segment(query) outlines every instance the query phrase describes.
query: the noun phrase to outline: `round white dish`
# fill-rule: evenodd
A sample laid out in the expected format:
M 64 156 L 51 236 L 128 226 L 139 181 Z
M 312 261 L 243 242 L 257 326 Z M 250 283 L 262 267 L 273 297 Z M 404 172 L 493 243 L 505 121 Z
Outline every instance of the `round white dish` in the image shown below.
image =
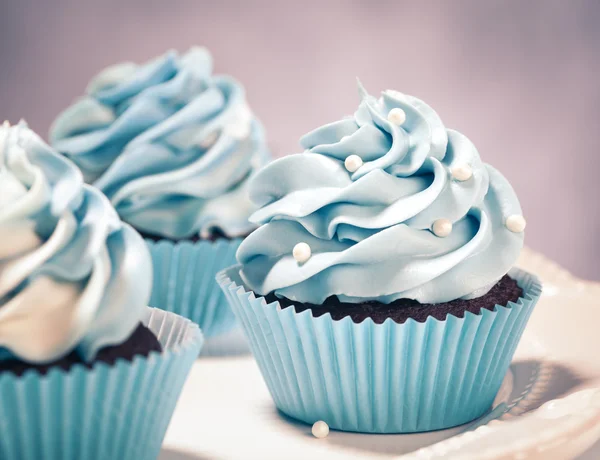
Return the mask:
M 491 412 L 470 424 L 444 431 L 405 435 L 371 435 L 331 431 L 325 439 L 317 439 L 311 435 L 311 426 L 294 421 L 276 411 L 266 387 L 239 331 L 208 343 L 203 358 L 197 361 L 187 382 L 167 434 L 160 460 L 222 459 L 367 459 L 380 458 L 427 459 L 525 459 L 580 458 L 586 460 L 600 458 L 600 390 L 600 361 L 597 357 L 600 341 L 596 328 L 600 317 L 600 284 L 582 281 L 538 253 L 525 248 L 518 265 L 537 274 L 544 283 L 544 293 L 532 317 Z

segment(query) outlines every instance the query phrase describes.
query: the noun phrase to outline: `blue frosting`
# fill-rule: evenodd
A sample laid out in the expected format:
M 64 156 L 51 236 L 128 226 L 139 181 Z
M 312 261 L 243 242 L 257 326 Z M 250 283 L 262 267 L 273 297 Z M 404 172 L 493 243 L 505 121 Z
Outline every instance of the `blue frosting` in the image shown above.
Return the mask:
M 415 299 L 422 303 L 439 303 L 461 298 L 473 298 L 485 294 L 514 264 L 522 248 L 524 235 L 506 228 L 507 216 L 522 214 L 519 202 L 509 183 L 498 171 L 482 162 L 474 145 L 462 134 L 445 128 L 437 114 L 419 99 L 393 91 L 385 91 L 378 100 L 361 89 L 362 101 L 354 116 L 320 127 L 300 139 L 307 152 L 278 159 L 260 171 L 250 185 L 250 198 L 261 207 L 250 219 L 262 226 L 242 243 L 238 255 L 244 281 L 257 293 L 263 295 L 272 292 L 296 301 L 320 304 L 332 294 L 349 303 L 373 300 L 388 303 L 400 298 Z M 310 246 L 313 255 L 304 263 L 298 263 L 292 256 L 293 247 L 302 241 Z M 436 236 L 431 229 L 437 219 L 448 219 L 454 226 L 447 237 Z M 450 170 L 459 165 L 469 165 L 473 175 L 467 180 L 455 180 Z M 344 161 L 350 155 L 358 155 L 365 163 L 352 174 L 345 168 Z M 407 120 L 400 125 L 388 121 L 388 113 L 395 108 L 403 109 Z
M 255 209 L 247 198 L 247 179 L 269 159 L 263 127 L 247 106 L 243 87 L 232 78 L 225 76 L 212 76 L 212 58 L 205 48 L 194 48 L 182 56 L 172 52 L 143 65 L 127 63 L 110 67 L 96 76 L 88 86 L 87 95 L 60 115 L 51 128 L 50 136 L 52 144 L 82 169 L 86 182 L 93 183 L 107 195 L 122 218 L 141 231 L 173 239 L 185 238 L 218 230 L 231 237 L 247 234 L 255 227 L 248 222 L 248 217 Z
M 97 190 L 83 183 L 82 175 L 75 165 L 51 149 L 24 124 L 11 127 L 6 124 L 0 127 L 0 347 L 4 349 L 3 357 L 12 356 L 31 362 L 48 362 L 59 358 L 75 350 L 85 361 L 91 361 L 102 347 L 121 343 L 129 337 L 140 322 L 150 296 L 152 272 L 150 254 L 144 241 L 130 225 L 123 224 L 105 196 Z

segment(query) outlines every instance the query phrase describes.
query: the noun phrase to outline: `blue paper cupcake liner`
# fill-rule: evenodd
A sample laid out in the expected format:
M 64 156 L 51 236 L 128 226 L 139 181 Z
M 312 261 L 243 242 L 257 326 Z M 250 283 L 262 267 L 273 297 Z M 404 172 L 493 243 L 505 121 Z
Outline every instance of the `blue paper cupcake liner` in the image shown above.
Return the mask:
M 401 325 L 390 319 L 379 325 L 369 319 L 357 324 L 348 317 L 334 321 L 329 314 L 314 318 L 309 309 L 297 314 L 293 308 L 280 309 L 279 301 L 267 304 L 264 297 L 258 297 L 245 286 L 240 277 L 240 265 L 220 272 L 217 279 L 242 325 L 263 376 L 278 409 L 292 417 L 310 424 L 323 419 L 331 428 L 346 431 L 381 433 L 402 433 L 427 431 L 448 428 L 474 420 L 489 410 L 498 391 L 529 317 L 541 293 L 541 285 L 536 277 L 516 268 L 509 273 L 525 291 L 522 298 L 505 306 L 497 305 L 493 311 L 484 309 L 478 315 L 467 312 L 462 319 L 449 314 L 444 321 L 430 317 L 423 323 L 410 319 Z
M 152 459 L 157 457 L 168 425 L 184 383 L 194 361 L 197 357 L 203 341 L 199 328 L 188 320 L 167 312 L 149 308 L 143 323 L 155 333 L 163 348 L 163 353 L 152 352 L 148 357 L 137 356 L 131 361 L 120 360 L 112 366 L 100 362 L 90 370 L 78 364 L 68 371 L 53 369 L 43 376 L 32 369 L 20 377 L 5 372 L 0 378 L 0 459 L 5 460 L 93 460 L 118 459 L 129 460 Z
M 146 240 L 153 259 L 154 275 L 153 290 L 149 304 L 150 306 L 173 312 L 191 320 L 199 325 L 204 335 L 208 338 L 227 332 L 236 325 L 236 319 L 223 294 L 215 282 L 215 275 L 221 270 L 236 263 L 235 255 L 242 239 L 220 239 L 214 242 L 207 241 L 189 242 L 174 242 L 163 240 L 157 242 Z

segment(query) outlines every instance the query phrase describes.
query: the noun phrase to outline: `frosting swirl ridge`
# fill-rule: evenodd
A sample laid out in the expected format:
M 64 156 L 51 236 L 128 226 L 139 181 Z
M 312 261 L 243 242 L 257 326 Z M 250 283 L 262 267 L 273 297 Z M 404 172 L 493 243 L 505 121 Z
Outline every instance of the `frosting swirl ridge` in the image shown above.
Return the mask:
M 205 48 L 193 48 L 182 56 L 172 52 L 143 65 L 127 63 L 109 67 L 92 80 L 88 87 L 88 95 L 60 115 L 51 128 L 50 140 L 57 149 L 71 159 L 82 169 L 85 180 L 101 189 L 109 198 L 121 217 L 139 230 L 159 236 L 176 239 L 190 237 L 199 233 L 206 235 L 217 229 L 230 237 L 247 234 L 254 228 L 247 219 L 254 209 L 247 197 L 247 180 L 257 168 L 266 163 L 269 157 L 263 127 L 246 104 L 244 88 L 230 76 L 212 76 L 212 58 Z
M 354 116 L 318 128 L 300 139 L 306 152 L 278 159 L 260 171 L 250 184 L 251 199 L 261 207 L 250 220 L 263 225 L 243 242 L 238 252 L 244 280 L 254 291 L 262 295 L 272 292 L 296 301 L 320 304 L 332 294 L 347 302 L 379 301 L 387 304 L 399 298 L 414 299 L 422 303 L 437 303 L 483 295 L 509 270 L 516 260 L 523 244 L 523 233 L 507 229 L 506 218 L 522 214 L 519 202 L 511 186 L 499 172 L 482 162 L 474 145 L 463 134 L 445 128 L 437 114 L 420 99 L 386 90 L 379 99 L 370 96 L 361 88 L 362 101 Z M 309 245 L 312 254 L 306 262 L 299 262 L 293 258 L 294 247 L 301 242 Z M 358 168 L 349 168 L 345 163 L 350 155 L 359 156 Z
M 73 164 L 52 150 L 23 123 L 12 127 L 5 123 L 0 129 L 0 344 L 4 356 L 15 356 L 26 361 L 39 363 L 53 361 L 74 350 L 86 361 L 92 361 L 98 350 L 106 346 L 120 344 L 129 337 L 139 323 L 150 296 L 152 271 L 150 254 L 143 240 L 130 226 L 123 224 L 105 196 L 97 190 L 84 184 L 81 174 Z

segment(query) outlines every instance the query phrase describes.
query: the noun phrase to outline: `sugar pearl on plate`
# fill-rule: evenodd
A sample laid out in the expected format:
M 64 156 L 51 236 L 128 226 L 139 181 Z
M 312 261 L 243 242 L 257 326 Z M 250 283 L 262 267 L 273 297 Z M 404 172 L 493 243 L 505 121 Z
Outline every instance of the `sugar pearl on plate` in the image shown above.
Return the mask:
M 452 226 L 453 228 L 452 222 L 448 219 L 444 218 L 440 218 L 433 223 L 432 230 L 435 235 L 439 237 L 445 237 L 449 235 L 452 231 Z
M 312 433 L 316 438 L 321 439 L 326 437 L 329 433 L 329 427 L 326 422 L 322 421 L 318 421 L 313 424 L 312 429 Z
M 302 242 L 295 245 L 293 249 L 293 256 L 295 260 L 299 263 L 303 263 L 307 261 L 311 256 L 311 247 L 306 243 Z
M 346 168 L 349 172 L 354 172 L 358 170 L 363 164 L 362 158 L 357 155 L 351 155 L 346 158 L 344 163 Z
M 454 179 L 461 181 L 466 181 L 471 178 L 473 173 L 471 167 L 467 164 L 461 164 L 451 168 L 451 173 Z
M 404 111 L 405 110 L 403 110 L 399 108 L 395 108 L 391 110 L 390 111 L 387 117 L 388 121 L 399 126 L 403 124 L 406 120 L 406 115 Z
M 508 230 L 515 233 L 519 233 L 523 232 L 526 226 L 526 220 L 522 215 L 514 214 L 509 216 L 506 220 L 505 224 Z

